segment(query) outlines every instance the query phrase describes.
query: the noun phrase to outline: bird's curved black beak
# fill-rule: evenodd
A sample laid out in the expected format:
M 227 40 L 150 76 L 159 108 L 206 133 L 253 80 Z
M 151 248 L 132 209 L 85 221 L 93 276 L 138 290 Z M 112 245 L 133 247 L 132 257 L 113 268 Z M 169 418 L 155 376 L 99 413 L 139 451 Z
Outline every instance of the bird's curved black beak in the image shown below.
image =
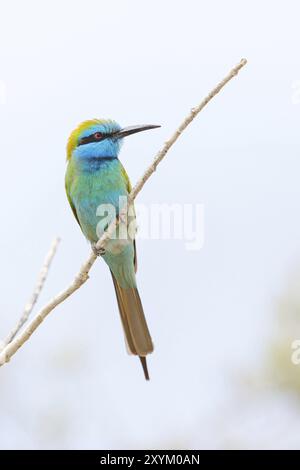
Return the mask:
M 160 125 L 136 125 L 134 126 L 130 126 L 122 129 L 114 134 L 114 137 L 117 138 L 122 138 L 127 136 L 133 134 L 147 130 L 153 129 L 161 127 Z

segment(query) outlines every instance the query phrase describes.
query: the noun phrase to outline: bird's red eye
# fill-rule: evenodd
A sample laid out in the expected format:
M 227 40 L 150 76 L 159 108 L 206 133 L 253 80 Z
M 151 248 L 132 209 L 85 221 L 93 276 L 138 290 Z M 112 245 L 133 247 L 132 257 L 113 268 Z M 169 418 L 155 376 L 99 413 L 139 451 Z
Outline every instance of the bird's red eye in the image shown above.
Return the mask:
M 98 132 L 97 131 L 94 135 L 94 138 L 97 140 L 101 140 L 103 136 L 102 133 Z

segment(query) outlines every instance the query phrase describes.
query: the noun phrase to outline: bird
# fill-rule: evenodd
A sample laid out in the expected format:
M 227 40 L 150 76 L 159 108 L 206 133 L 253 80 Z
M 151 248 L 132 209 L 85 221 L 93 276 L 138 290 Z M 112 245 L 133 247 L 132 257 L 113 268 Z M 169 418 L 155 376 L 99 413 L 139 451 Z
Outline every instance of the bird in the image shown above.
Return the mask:
M 137 259 L 135 236 L 136 230 L 135 214 L 133 202 L 128 203 L 128 208 L 125 207 L 126 217 L 120 220 L 114 234 L 107 242 L 104 249 L 98 251 L 96 247 L 97 242 L 109 225 L 112 220 L 119 216 L 121 209 L 127 202 L 131 187 L 129 178 L 123 166 L 118 157 L 124 138 L 133 134 L 160 127 L 159 125 L 139 125 L 122 128 L 116 121 L 109 119 L 91 119 L 83 122 L 71 133 L 67 143 L 67 166 L 65 178 L 65 187 L 68 200 L 74 215 L 85 237 L 90 243 L 95 253 L 103 258 L 111 273 L 117 299 L 117 302 L 124 333 L 128 353 L 139 357 L 146 380 L 149 380 L 149 375 L 146 356 L 153 352 L 154 346 L 147 324 L 138 290 L 136 281 Z

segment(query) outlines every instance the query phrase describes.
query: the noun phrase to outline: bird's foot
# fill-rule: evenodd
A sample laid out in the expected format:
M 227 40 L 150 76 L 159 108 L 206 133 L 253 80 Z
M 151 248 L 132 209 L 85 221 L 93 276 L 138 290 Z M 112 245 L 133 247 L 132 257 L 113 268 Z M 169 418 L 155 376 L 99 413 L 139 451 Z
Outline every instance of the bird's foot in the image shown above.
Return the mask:
M 98 256 L 102 256 L 105 255 L 105 248 L 99 247 L 101 248 L 97 248 L 96 243 L 94 243 L 91 245 L 93 253 L 98 257 Z

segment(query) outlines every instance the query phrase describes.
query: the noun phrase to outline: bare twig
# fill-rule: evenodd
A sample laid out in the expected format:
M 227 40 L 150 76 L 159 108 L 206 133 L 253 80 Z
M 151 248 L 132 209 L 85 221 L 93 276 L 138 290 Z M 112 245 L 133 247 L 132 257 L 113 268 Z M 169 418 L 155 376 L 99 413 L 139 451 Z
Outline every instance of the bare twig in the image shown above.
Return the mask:
M 76 291 L 88 280 L 89 272 L 97 257 L 92 251 L 88 259 L 83 265 L 75 278 L 67 288 L 51 300 L 36 316 L 25 328 L 22 333 L 7 345 L 0 354 L 0 366 L 4 365 L 29 338 L 43 321 L 49 313 Z M 146 182 L 154 172 L 173 144 L 174 144 L 181 134 L 197 115 L 210 101 L 239 71 L 247 63 L 246 59 L 242 59 L 230 72 L 206 97 L 197 107 L 193 108 L 189 114 L 180 125 L 170 139 L 166 141 L 162 148 L 155 157 L 153 162 L 132 190 L 129 196 L 129 200 L 133 201 L 137 195 L 141 190 Z M 109 226 L 107 230 L 97 243 L 97 249 L 104 248 L 107 241 L 113 234 L 117 224 L 117 220 L 114 220 Z
M 45 258 L 44 263 L 40 272 L 33 292 L 30 299 L 25 306 L 22 314 L 19 320 L 15 326 L 4 340 L 0 345 L 0 351 L 4 349 L 15 337 L 19 332 L 23 326 L 27 321 L 33 309 L 37 302 L 39 296 L 44 286 L 50 267 L 57 250 L 60 240 L 57 236 L 52 242 L 50 249 Z
M 141 190 L 145 183 L 155 171 L 158 165 L 163 159 L 173 144 L 175 143 L 182 133 L 206 105 L 210 102 L 212 98 L 216 96 L 221 90 L 233 77 L 237 75 L 241 68 L 247 64 L 247 59 L 242 59 L 217 86 L 203 99 L 199 105 L 194 108 L 192 108 L 189 114 L 183 121 L 178 128 L 174 133 L 169 140 L 167 140 L 162 148 L 155 157 L 152 164 L 145 172 L 141 179 L 140 179 L 131 192 L 129 197 L 133 200 Z

